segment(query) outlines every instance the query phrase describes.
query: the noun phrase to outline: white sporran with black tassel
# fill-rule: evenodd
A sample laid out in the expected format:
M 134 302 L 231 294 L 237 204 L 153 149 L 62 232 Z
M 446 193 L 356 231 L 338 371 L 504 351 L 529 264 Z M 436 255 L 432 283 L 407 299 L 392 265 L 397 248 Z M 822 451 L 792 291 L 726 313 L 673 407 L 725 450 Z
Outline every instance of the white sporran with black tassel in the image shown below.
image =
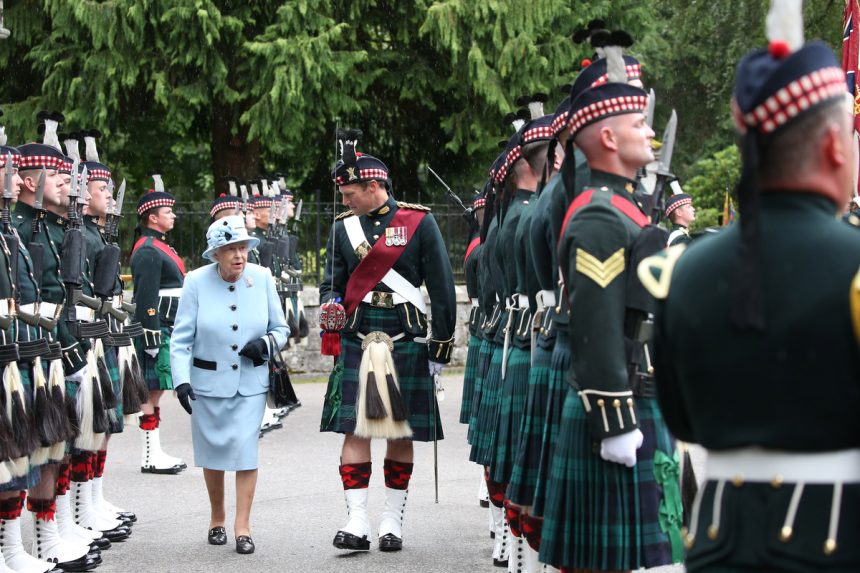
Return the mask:
M 394 439 L 411 438 L 413 433 L 408 421 L 408 413 L 401 394 L 392 355 L 394 343 L 387 334 L 380 332 L 371 332 L 362 339 L 362 358 L 359 369 L 359 389 L 357 394 L 355 435 L 359 437 L 381 439 Z

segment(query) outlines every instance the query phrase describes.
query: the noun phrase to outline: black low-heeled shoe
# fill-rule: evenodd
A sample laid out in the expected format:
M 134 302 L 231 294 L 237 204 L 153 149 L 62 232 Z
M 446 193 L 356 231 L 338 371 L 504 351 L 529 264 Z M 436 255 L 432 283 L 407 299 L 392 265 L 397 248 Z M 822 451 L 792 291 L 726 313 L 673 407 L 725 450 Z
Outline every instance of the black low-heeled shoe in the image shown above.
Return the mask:
M 208 543 L 212 545 L 225 545 L 227 542 L 226 528 L 222 526 L 218 526 L 213 528 L 209 530 L 208 535 Z
M 237 537 L 236 538 L 236 552 L 240 554 L 250 554 L 254 553 L 255 549 L 255 545 L 253 541 L 250 536 L 246 535 L 242 535 Z

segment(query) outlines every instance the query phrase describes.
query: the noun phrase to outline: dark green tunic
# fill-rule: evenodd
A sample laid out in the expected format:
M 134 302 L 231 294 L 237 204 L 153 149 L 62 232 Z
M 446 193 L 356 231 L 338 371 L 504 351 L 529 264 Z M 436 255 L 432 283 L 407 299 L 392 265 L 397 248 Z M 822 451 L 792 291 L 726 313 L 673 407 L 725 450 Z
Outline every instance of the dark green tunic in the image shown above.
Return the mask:
M 425 284 L 430 298 L 430 306 L 432 339 L 428 341 L 431 360 L 446 364 L 450 359 L 455 324 L 456 304 L 452 269 L 445 244 L 434 217 L 429 212 L 422 220 L 393 268 L 415 287 Z M 342 218 L 335 222 L 328 240 L 324 278 L 320 286 L 320 301 L 325 302 L 344 295 L 348 279 L 360 261 L 349 240 Z M 385 230 L 399 208 L 411 208 L 406 204 L 400 204 L 390 197 L 388 201 L 378 209 L 360 218 L 366 241 L 372 247 L 380 237 L 384 237 Z M 391 292 L 390 288 L 382 282 L 372 289 L 379 292 Z
M 162 330 L 172 327 L 177 305 L 168 301 L 160 301 L 159 290 L 181 288 L 185 277 L 180 268 L 166 253 L 154 246 L 153 240 L 157 239 L 167 244 L 167 236 L 155 230 L 145 228 L 140 234 L 147 239 L 131 256 L 131 267 L 133 279 L 133 298 L 136 305 L 135 320 L 140 322 L 144 330 L 144 349 L 160 348 Z
M 730 323 L 734 278 L 739 267 L 740 225 L 736 224 L 719 233 L 696 240 L 685 249 L 671 272 L 669 291 L 657 314 L 655 360 L 659 400 L 669 427 L 678 438 L 715 450 L 755 447 L 801 453 L 860 448 L 860 391 L 860 366 L 858 284 L 860 265 L 860 237 L 856 229 L 837 218 L 837 207 L 826 198 L 806 192 L 768 192 L 761 195 L 760 226 L 761 271 L 766 326 L 763 331 L 739 330 Z M 705 489 L 696 535 L 686 563 L 689 571 L 703 571 L 710 565 L 767 571 L 824 572 L 860 571 L 860 512 L 860 484 L 846 484 L 842 493 L 836 548 L 831 555 L 824 554 L 834 490 L 831 485 L 805 485 L 791 536 L 783 542 L 780 537 L 794 488 L 793 484 L 742 483 L 726 486 L 721 503 L 721 526 L 713 538 L 706 533 L 712 521 L 716 486 L 712 481 Z
M 44 249 L 42 264 L 40 291 L 42 301 L 57 304 L 64 304 L 66 295 L 66 290 L 61 278 L 60 271 L 61 252 L 64 234 L 65 219 L 53 213 L 47 212 L 40 224 L 41 230 L 33 236 L 32 224 L 37 212 L 29 205 L 20 202 L 16 204 L 13 224 L 18 231 L 22 244 L 28 246 L 32 241 L 43 245 Z M 86 362 L 85 354 L 90 347 L 89 341 L 84 339 L 79 341 L 71 333 L 65 319 L 59 319 L 56 330 L 56 340 L 61 344 L 63 355 L 63 363 L 66 374 L 72 374 L 85 366 Z
M 688 228 L 674 223 L 671 228 L 668 244 L 670 246 L 689 243 L 692 239 L 689 233 Z

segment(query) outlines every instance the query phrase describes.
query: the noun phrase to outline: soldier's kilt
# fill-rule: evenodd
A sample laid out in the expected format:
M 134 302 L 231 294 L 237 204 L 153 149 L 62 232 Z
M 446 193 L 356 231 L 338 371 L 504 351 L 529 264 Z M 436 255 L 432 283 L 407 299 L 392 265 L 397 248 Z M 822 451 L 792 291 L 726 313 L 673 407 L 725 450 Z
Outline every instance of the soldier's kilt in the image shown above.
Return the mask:
M 507 494 L 508 498 L 516 504 L 527 506 L 532 504 L 537 476 L 546 416 L 548 386 L 551 369 L 552 351 L 536 344 L 532 365 L 529 370 L 528 389 L 522 423 L 518 432 L 519 440 L 515 454 L 513 468 Z
M 481 399 L 473 437 L 469 460 L 484 466 L 489 465 L 492 458 L 492 452 L 493 433 L 495 429 L 495 421 L 498 415 L 498 403 L 501 390 L 501 368 L 503 352 L 503 347 L 494 343 L 492 347 L 492 353 L 489 367 L 483 383 Z
M 518 444 L 528 389 L 529 368 L 531 355 L 529 350 L 514 347 L 510 350 L 506 367 L 506 373 L 502 385 L 499 402 L 499 409 L 493 443 L 494 454 L 490 466 L 490 479 L 495 482 L 506 485 L 510 480 Z
M 630 570 L 660 566 L 672 563 L 671 549 L 668 535 L 660 530 L 659 507 L 662 491 L 654 476 L 654 456 L 658 448 L 671 458 L 675 455 L 674 442 L 666 427 L 655 399 L 636 399 L 637 414 L 644 439 L 643 445 L 637 452 L 637 465 L 633 468 L 602 460 L 599 454 L 600 444 L 591 440 L 585 410 L 575 389 L 570 389 L 565 400 L 558 445 L 553 455 L 540 552 L 540 561 L 558 567 L 600 570 Z
M 476 367 L 476 373 L 471 402 L 471 409 L 469 417 L 469 426 L 467 434 L 467 441 L 470 445 L 474 443 L 474 438 L 481 405 L 484 395 L 484 387 L 486 383 L 486 379 L 489 369 L 494 347 L 494 343 L 486 339 L 482 339 L 479 349 Z
M 436 439 L 443 439 L 441 420 L 435 400 L 435 387 L 429 373 L 429 363 L 427 345 L 409 340 L 394 341 L 393 359 L 398 378 L 400 391 L 409 413 L 408 421 L 413 433 L 412 440 L 425 442 L 434 440 L 434 412 L 436 420 Z M 361 341 L 356 335 L 341 335 L 341 354 L 339 360 L 343 369 L 341 384 L 341 404 L 335 413 L 328 399 L 323 408 L 321 430 L 342 433 L 353 433 L 356 423 L 356 399 L 358 391 L 358 376 L 362 355 Z M 363 305 L 360 329 L 363 335 L 373 331 L 379 331 L 394 337 L 403 331 L 398 312 Z M 334 371 L 330 377 L 326 396 L 330 395 L 334 381 Z
M 116 347 L 105 346 L 104 351 L 105 363 L 107 367 L 111 380 L 113 391 L 117 401 L 113 414 L 109 417 L 110 421 L 109 434 L 115 434 L 122 433 L 124 428 L 124 422 L 122 404 L 122 389 L 120 383 L 120 375 Z
M 549 377 L 547 383 L 547 398 L 544 425 L 541 438 L 539 460 L 532 507 L 532 514 L 539 517 L 543 515 L 550 478 L 550 466 L 552 459 L 552 453 L 557 441 L 564 403 L 570 386 L 567 381 L 567 376 L 570 365 L 570 350 L 565 326 L 558 329 L 556 343 L 552 353 Z
M 170 329 L 166 327 L 161 327 L 161 344 L 156 358 L 151 357 L 145 351 L 143 345 L 143 337 L 137 337 L 134 341 L 135 348 L 144 378 L 150 391 L 162 390 L 173 390 L 173 385 L 169 362 L 170 337 L 171 333 Z
M 470 335 L 469 339 L 466 364 L 464 374 L 464 379 L 459 420 L 460 424 L 468 424 L 471 413 L 471 407 L 475 381 L 477 374 L 476 366 L 478 361 L 481 344 L 481 339 L 474 335 Z
M 35 486 L 39 483 L 41 474 L 41 466 L 31 466 L 27 474 L 23 476 L 13 478 L 10 482 L 0 485 L 0 492 L 8 492 L 25 490 Z M 25 391 L 26 407 L 31 408 L 33 396 L 32 377 L 32 364 L 24 361 L 19 361 L 18 364 L 22 386 L 23 386 Z

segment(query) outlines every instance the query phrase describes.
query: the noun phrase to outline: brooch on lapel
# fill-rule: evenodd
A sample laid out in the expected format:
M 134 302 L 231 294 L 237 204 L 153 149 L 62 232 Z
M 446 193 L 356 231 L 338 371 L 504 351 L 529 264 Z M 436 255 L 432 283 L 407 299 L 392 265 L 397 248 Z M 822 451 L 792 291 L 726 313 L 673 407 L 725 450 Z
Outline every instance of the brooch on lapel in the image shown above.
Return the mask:
M 253 285 L 253 279 L 250 277 L 245 277 L 244 280 L 247 288 L 251 288 Z
M 385 229 L 385 242 L 386 246 L 405 246 L 407 243 L 407 229 L 404 225 L 399 227 L 390 227 Z

